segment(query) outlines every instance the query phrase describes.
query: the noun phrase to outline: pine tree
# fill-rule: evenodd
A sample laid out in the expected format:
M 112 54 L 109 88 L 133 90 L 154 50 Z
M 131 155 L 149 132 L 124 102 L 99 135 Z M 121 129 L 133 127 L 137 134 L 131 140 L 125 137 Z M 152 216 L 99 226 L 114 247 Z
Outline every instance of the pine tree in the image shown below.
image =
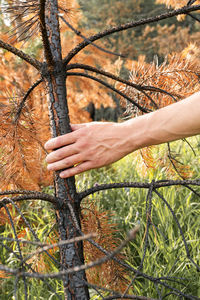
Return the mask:
M 7 11 L 14 19 L 15 26 L 12 37 L 15 47 L 0 39 L 0 47 L 10 52 L 34 67 L 34 71 L 25 66 L 15 73 L 10 72 L 12 68 L 17 68 L 17 62 L 8 55 L 2 57 L 2 65 L 5 69 L 1 71 L 1 85 L 4 85 L 4 79 L 9 80 L 6 87 L 8 95 L 1 98 L 1 124 L 0 129 L 1 139 L 0 143 L 2 164 L 1 173 L 3 184 L 1 195 L 21 195 L 14 197 L 3 197 L 0 204 L 6 211 L 18 244 L 20 265 L 19 269 L 12 269 L 0 264 L 0 270 L 5 274 L 14 274 L 17 278 L 21 276 L 24 280 L 25 298 L 28 299 L 25 277 L 30 275 L 39 279 L 41 274 L 35 274 L 35 270 L 27 274 L 18 240 L 13 221 L 17 217 L 10 215 L 7 205 L 24 200 L 39 199 L 53 203 L 57 214 L 57 222 L 59 230 L 61 271 L 58 276 L 63 280 L 65 299 L 90 299 L 85 269 L 113 259 L 127 269 L 153 281 L 159 280 L 142 273 L 142 266 L 137 270 L 125 263 L 122 256 L 115 257 L 128 241 L 134 238 L 139 228 L 133 230 L 116 250 L 114 241 L 109 243 L 109 236 L 104 238 L 105 244 L 110 246 L 110 252 L 89 237 L 85 236 L 81 228 L 80 202 L 85 196 L 112 186 L 100 186 L 78 193 L 76 189 L 75 178 L 61 179 L 56 171 L 54 178 L 55 195 L 51 196 L 37 191 L 41 185 L 49 185 L 49 178 L 45 166 L 41 167 L 39 163 L 44 157 L 43 142 L 49 135 L 49 129 L 45 123 L 49 112 L 51 135 L 54 137 L 71 132 L 69 105 L 71 105 L 72 120 L 75 112 L 82 112 L 82 122 L 88 115 L 75 107 L 77 94 L 79 90 L 85 90 L 85 95 L 89 94 L 86 103 L 89 103 L 90 90 L 86 90 L 86 85 L 90 79 L 104 86 L 104 90 L 98 86 L 95 105 L 101 103 L 102 98 L 114 106 L 112 97 L 105 91 L 105 87 L 131 103 L 131 113 L 138 114 L 147 113 L 173 101 L 177 101 L 193 92 L 195 88 L 199 88 L 199 70 L 196 64 L 196 57 L 188 55 L 196 48 L 192 46 L 181 53 L 171 56 L 161 66 L 154 62 L 150 65 L 143 60 L 137 62 L 131 61 L 135 67 L 131 72 L 129 81 L 119 76 L 120 60 L 116 60 L 116 65 L 106 59 L 111 55 L 115 57 L 122 55 L 106 49 L 96 41 L 106 36 L 171 17 L 189 13 L 200 10 L 200 5 L 190 5 L 153 17 L 112 27 L 102 32 L 87 37 L 78 30 L 69 21 L 69 15 L 74 13 L 77 3 L 73 0 L 69 6 L 63 1 L 52 0 L 28 1 L 16 0 L 6 6 Z M 19 43 L 32 38 L 38 38 L 38 33 L 42 40 L 43 55 L 40 51 L 41 60 L 18 49 Z M 106 255 L 103 259 L 92 264 L 84 265 L 82 238 Z M 77 44 L 70 49 L 68 43 L 72 41 L 69 32 L 63 40 L 61 34 L 60 21 L 73 31 L 76 37 L 72 42 Z M 105 53 L 100 62 L 105 65 L 105 69 L 98 66 L 96 58 L 91 57 L 91 50 L 82 54 L 78 54 L 88 46 L 94 48 L 96 54 Z M 162 186 L 162 182 L 155 187 L 154 182 L 149 184 L 136 184 L 136 186 L 148 188 L 149 211 L 151 211 L 151 197 L 156 188 Z M 76 89 L 77 93 L 71 93 L 70 88 L 76 86 L 73 80 L 66 84 L 71 77 L 85 78 Z M 89 221 L 93 218 L 90 214 L 85 214 L 85 218 L 82 223 L 85 232 L 90 231 Z M 182 84 L 186 89 L 180 88 L 171 72 L 179 77 Z M 115 292 L 109 299 L 121 298 L 126 297 Z M 124 272 L 119 268 L 114 270 L 118 277 L 123 276 Z M 112 187 L 124 187 L 130 185 L 123 183 Z M 150 217 L 147 212 L 147 227 L 151 222 Z M 31 93 L 38 87 L 35 99 Z M 29 186 L 33 187 L 34 191 L 23 190 Z M 188 185 L 187 180 L 177 184 Z M 106 218 L 103 214 L 99 213 L 98 218 Z M 112 261 L 108 268 L 115 268 Z M 107 285 L 104 277 L 101 284 Z M 90 85 L 94 92 L 96 86 Z M 43 99 L 46 93 L 47 103 Z M 119 84 L 112 85 L 113 80 Z M 123 283 L 121 293 L 125 289 Z M 179 296 L 185 296 L 180 291 Z M 126 68 L 130 67 L 129 60 Z M 18 186 L 21 190 L 14 190 Z M 18 83 L 23 82 L 23 87 Z M 81 99 L 81 92 L 78 95 Z M 34 76 L 34 81 L 30 84 Z M 14 189 L 9 191 L 4 189 Z

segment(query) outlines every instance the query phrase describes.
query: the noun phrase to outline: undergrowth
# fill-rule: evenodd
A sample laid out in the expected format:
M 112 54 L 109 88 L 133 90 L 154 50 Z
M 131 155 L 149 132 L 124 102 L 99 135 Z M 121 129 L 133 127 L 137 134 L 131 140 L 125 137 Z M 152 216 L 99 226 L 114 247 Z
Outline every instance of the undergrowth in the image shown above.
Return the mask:
M 185 293 L 200 297 L 200 275 L 187 257 L 182 237 L 175 221 L 170 211 L 154 192 L 152 204 L 152 213 L 148 244 L 142 272 L 155 277 L 177 277 L 176 282 L 169 284 Z M 145 241 L 146 223 L 146 204 L 147 190 L 135 188 L 124 188 L 98 192 L 83 200 L 82 207 L 90 209 L 90 203 L 94 203 L 99 210 L 108 214 L 110 223 L 116 224 L 116 238 L 122 240 L 126 237 L 126 233 L 139 223 L 140 229 L 135 239 L 130 242 L 124 249 L 122 254 L 126 257 L 126 262 L 137 269 L 142 260 Z M 79 191 L 97 184 L 128 181 L 146 182 L 169 179 L 169 175 L 165 167 L 155 168 L 145 168 L 145 164 L 139 152 L 135 152 L 116 163 L 98 170 L 92 170 L 76 177 Z M 200 262 L 200 251 L 199 247 L 200 235 L 200 205 L 199 198 L 190 190 L 182 186 L 160 188 L 159 191 L 171 206 L 174 211 L 182 229 L 192 258 L 198 265 Z M 48 204 L 41 201 L 23 202 L 20 208 L 41 241 L 47 243 L 57 243 L 58 237 L 54 209 Z M 28 299 L 58 299 L 53 291 L 53 288 L 63 300 L 64 298 L 61 280 L 48 279 L 48 289 L 45 281 L 40 280 L 28 279 L 28 294 L 32 296 Z M 175 141 L 170 148 L 180 153 L 182 163 L 190 166 L 192 179 L 199 178 L 199 137 L 194 137 L 190 139 L 196 153 L 196 157 L 188 145 Z M 148 280 L 137 277 L 127 293 L 157 298 L 158 290 L 162 296 L 169 293 L 169 289 L 154 284 Z M 15 281 L 18 298 L 23 300 L 24 289 L 23 278 L 17 279 L 0 273 L 0 300 L 13 300 L 13 285 Z M 59 272 L 59 267 L 45 254 L 35 256 L 26 262 L 31 264 L 35 271 L 44 272 Z M 16 231 L 22 235 L 17 238 L 35 240 L 35 239 L 16 209 L 12 207 L 12 215 L 15 221 Z M 11 267 L 16 267 L 17 258 L 12 254 L 1 244 L 0 249 L 0 262 Z M 0 230 L 3 237 L 16 238 L 11 228 L 8 216 L 1 225 Z M 152 149 L 152 155 L 157 158 L 166 148 L 165 144 Z M 24 244 L 22 250 L 24 254 L 28 254 L 35 250 L 35 246 Z M 50 252 L 53 257 L 59 261 L 58 247 Z M 95 292 L 91 289 L 91 299 L 102 299 Z M 10 246 L 15 248 L 16 255 L 20 255 L 16 243 L 10 243 Z M 126 279 L 129 283 L 135 274 L 126 273 Z M 173 300 L 180 299 L 173 293 L 166 298 Z M 44 192 L 54 193 L 50 186 Z M 177 173 L 171 179 L 179 179 Z M 4 245 L 9 246 L 7 241 Z

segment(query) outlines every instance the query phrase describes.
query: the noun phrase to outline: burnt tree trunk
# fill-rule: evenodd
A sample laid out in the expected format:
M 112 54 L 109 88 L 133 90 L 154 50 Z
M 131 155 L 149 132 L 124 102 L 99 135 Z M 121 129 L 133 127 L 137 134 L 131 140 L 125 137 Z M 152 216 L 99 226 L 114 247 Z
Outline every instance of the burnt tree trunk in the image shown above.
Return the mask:
M 47 0 L 45 1 L 41 1 L 41 28 L 45 52 L 46 63 L 43 70 L 43 76 L 47 84 L 49 100 L 49 109 L 52 133 L 53 137 L 65 134 L 71 131 L 67 104 L 66 81 L 66 71 L 62 59 L 58 14 L 58 7 L 57 0 Z M 68 208 L 68 204 L 69 202 L 75 214 L 79 226 L 80 228 L 80 220 L 79 216 L 80 206 L 76 191 L 75 181 L 74 177 L 66 179 L 61 179 L 56 172 L 55 177 L 55 185 L 56 195 L 59 201 L 57 215 L 60 236 L 60 240 L 64 240 L 74 238 L 80 235 L 78 231 L 76 223 Z M 65 295 L 65 299 L 71 300 L 72 299 L 89 299 L 88 289 L 84 270 L 75 273 L 63 276 L 63 279 Z M 65 246 L 61 248 L 61 262 L 63 270 L 80 265 L 84 263 L 82 242 L 77 242 Z

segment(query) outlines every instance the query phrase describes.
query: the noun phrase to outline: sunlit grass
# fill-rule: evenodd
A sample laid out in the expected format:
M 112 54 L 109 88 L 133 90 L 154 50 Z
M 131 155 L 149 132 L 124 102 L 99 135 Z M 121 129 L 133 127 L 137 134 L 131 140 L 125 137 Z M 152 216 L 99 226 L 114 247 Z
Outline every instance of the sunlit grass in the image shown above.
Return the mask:
M 165 282 L 187 294 L 200 297 L 200 275 L 187 257 L 182 237 L 170 211 L 161 199 L 154 193 L 152 201 L 152 215 L 151 220 L 152 224 L 149 231 L 149 241 L 143 266 L 143 272 L 154 277 L 169 276 L 183 279 L 174 283 L 167 281 Z M 122 189 L 115 189 L 98 192 L 88 197 L 87 201 L 83 200 L 83 207 L 89 202 L 95 202 L 100 210 L 107 211 L 110 216 L 110 222 L 117 224 L 117 235 L 120 239 L 124 239 L 127 232 L 137 224 L 140 224 L 140 230 L 135 239 L 127 245 L 123 252 L 125 254 L 127 263 L 137 269 L 143 256 L 144 238 L 146 227 L 146 204 L 147 190 L 135 188 L 124 188 Z M 113 165 L 97 170 L 92 170 L 76 177 L 79 192 L 96 184 L 128 181 L 149 182 L 163 179 L 179 179 L 178 175 L 173 174 L 170 178 L 165 167 L 150 169 L 145 169 L 139 153 L 133 153 Z M 184 234 L 191 256 L 196 263 L 200 264 L 200 249 L 199 245 L 200 237 L 200 202 L 197 196 L 191 191 L 181 186 L 160 188 L 159 191 L 171 206 L 175 213 Z M 20 208 L 41 241 L 46 243 L 55 243 L 58 239 L 55 212 L 53 207 L 42 201 L 32 201 L 21 204 Z M 185 165 L 190 165 L 193 172 L 192 179 L 199 178 L 199 139 L 195 137 L 190 139 L 196 152 L 196 157 L 187 145 L 181 142 L 173 143 L 172 149 L 180 153 L 180 159 Z M 43 280 L 27 279 L 27 291 L 30 299 L 57 299 L 54 293 Z M 138 278 L 130 289 L 128 293 L 152 297 L 158 297 L 155 285 L 151 282 L 142 278 Z M 59 272 L 58 266 L 48 258 L 46 254 L 35 257 L 35 261 L 30 261 L 35 271 L 46 272 Z M 13 289 L 15 278 L 0 278 L 0 299 L 5 300 L 13 299 Z M 24 222 L 16 213 L 16 209 L 12 208 L 11 212 L 15 217 L 17 234 L 21 234 L 20 238 L 35 240 L 33 235 Z M 19 265 L 19 260 L 7 249 L 0 245 L 0 262 L 14 268 Z M 62 282 L 52 279 L 47 282 L 64 300 Z M 4 225 L 0 226 L 1 236 L 16 238 L 9 222 Z M 25 299 L 23 279 L 21 277 L 17 283 L 17 295 L 20 300 Z M 154 158 L 165 153 L 166 145 L 161 145 L 153 150 Z M 21 247 L 23 255 L 28 254 L 36 249 L 32 244 Z M 7 247 L 12 247 L 19 256 L 17 244 L 6 242 Z M 157 287 L 162 295 L 168 294 L 169 290 L 158 285 Z M 59 261 L 59 254 L 57 250 L 51 254 Z M 101 298 L 91 291 L 92 300 Z M 166 298 L 172 300 L 179 299 L 175 295 L 171 295 Z M 127 280 L 131 280 L 133 274 L 127 273 Z M 46 188 L 45 192 L 53 193 L 51 188 Z M 194 186 L 195 191 L 200 189 Z
M 177 225 L 170 210 L 158 196 L 154 193 L 152 201 L 153 205 L 152 210 L 151 224 L 149 232 L 149 243 L 147 249 L 142 271 L 147 274 L 154 277 L 160 277 L 167 276 L 181 278 L 185 278 L 174 283 L 166 280 L 166 283 L 180 290 L 186 294 L 190 294 L 194 296 L 200 296 L 200 276 L 196 269 L 187 256 L 184 244 Z M 122 240 L 125 237 L 127 232 L 137 224 L 140 223 L 140 230 L 135 240 L 130 243 L 124 251 L 126 255 L 128 263 L 135 268 L 139 266 L 143 256 L 144 243 L 144 239 L 146 228 L 146 204 L 147 190 L 135 188 L 124 188 L 98 192 L 93 195 L 89 196 L 91 201 L 96 201 L 100 209 L 110 211 L 112 223 L 113 222 L 118 224 L 118 234 Z M 200 217 L 200 203 L 199 199 L 193 192 L 186 188 L 181 186 L 161 188 L 157 191 L 159 191 L 169 204 L 173 210 L 180 224 L 192 258 L 198 265 L 200 262 Z M 136 153 L 126 157 L 112 166 L 103 168 L 100 172 L 95 170 L 82 175 L 79 180 L 80 189 L 97 184 L 128 181 L 147 182 L 151 182 L 152 180 L 175 179 L 181 179 L 176 173 L 171 177 L 165 172 L 166 168 L 162 167 L 154 169 L 146 169 L 142 167 L 140 156 Z M 190 165 L 192 172 L 191 179 L 199 178 L 199 149 L 198 138 L 189 138 L 196 152 L 196 157 L 188 145 L 178 142 L 172 143 L 172 149 L 180 153 L 180 160 L 186 165 Z M 128 292 L 151 297 L 157 297 L 158 295 L 155 285 L 152 282 L 139 278 Z M 153 149 L 153 155 L 155 156 L 163 154 L 167 145 L 162 145 Z M 157 286 L 162 296 L 170 292 L 167 288 L 162 288 Z M 179 299 L 174 294 L 166 298 L 169 299 Z M 194 187 L 195 191 L 199 191 L 199 187 Z M 97 295 L 93 299 L 101 299 Z M 131 280 L 131 273 L 128 278 Z

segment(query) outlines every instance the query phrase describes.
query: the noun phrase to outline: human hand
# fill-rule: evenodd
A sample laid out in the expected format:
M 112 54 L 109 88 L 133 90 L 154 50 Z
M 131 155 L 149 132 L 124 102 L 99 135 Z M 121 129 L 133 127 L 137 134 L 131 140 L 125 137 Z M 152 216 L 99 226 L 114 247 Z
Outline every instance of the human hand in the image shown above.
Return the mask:
M 48 170 L 57 171 L 62 170 L 59 177 L 66 178 L 81 173 L 90 169 L 99 168 L 112 163 L 118 160 L 130 152 L 128 145 L 128 138 L 126 132 L 123 127 L 123 123 L 118 124 L 109 122 L 93 122 L 77 125 L 71 125 L 72 132 L 49 140 L 45 145 L 45 150 L 56 150 L 47 155 L 46 160 L 48 164 Z

